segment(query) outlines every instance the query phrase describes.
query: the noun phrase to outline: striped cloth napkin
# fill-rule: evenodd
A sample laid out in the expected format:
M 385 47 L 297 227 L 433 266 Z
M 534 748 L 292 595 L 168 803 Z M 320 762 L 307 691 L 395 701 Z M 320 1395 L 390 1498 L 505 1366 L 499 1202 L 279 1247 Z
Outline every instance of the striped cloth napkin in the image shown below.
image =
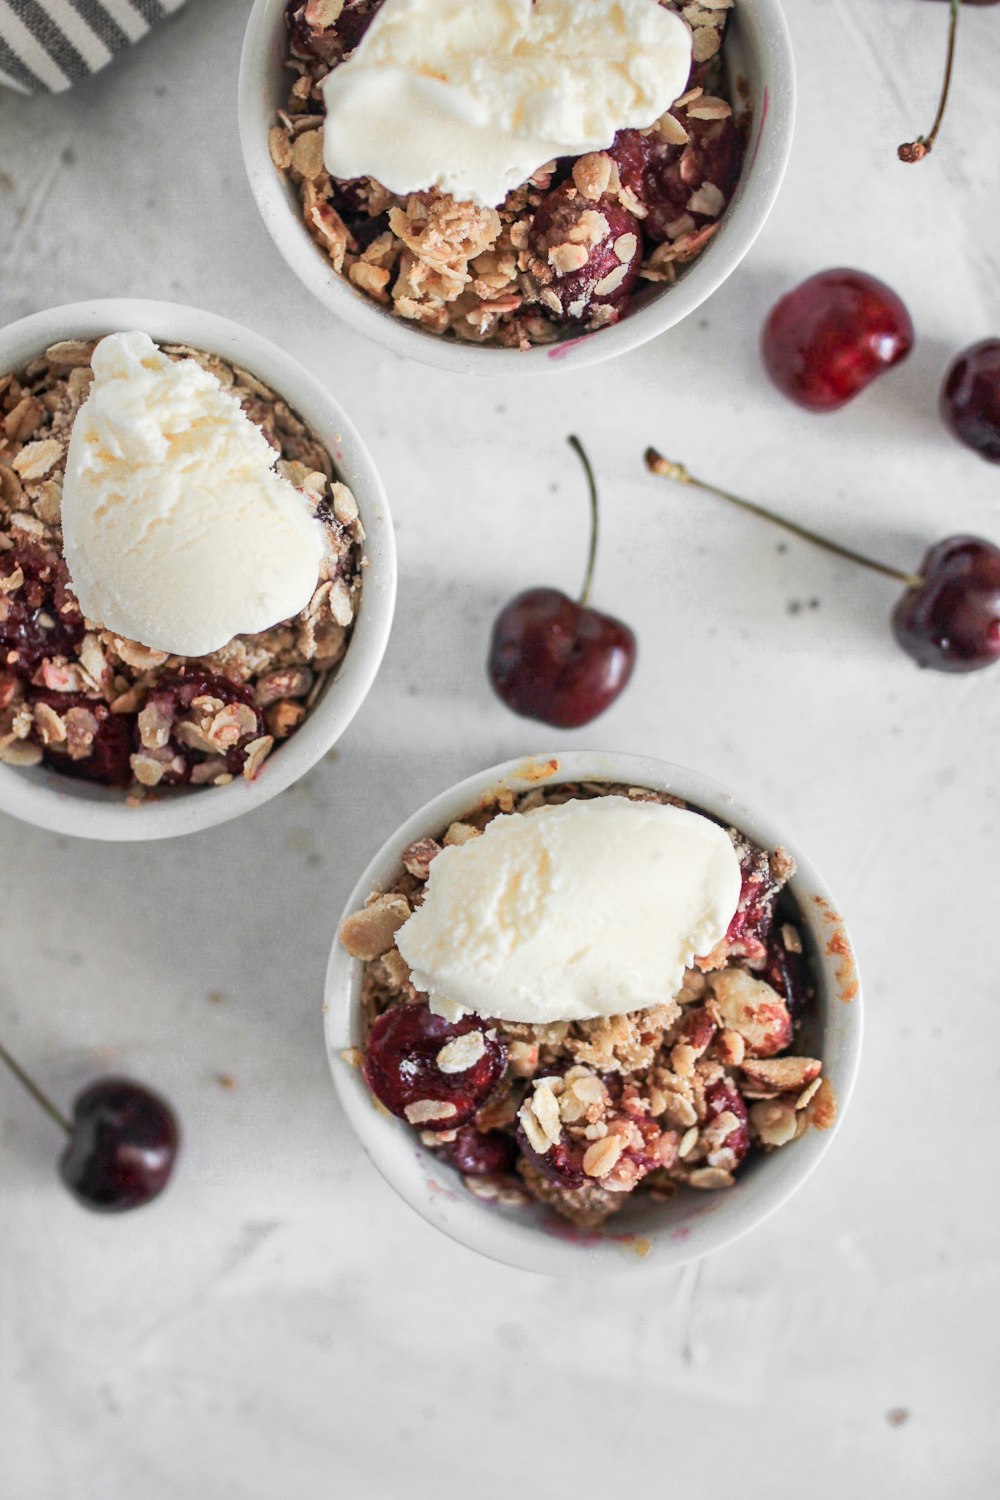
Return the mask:
M 24 93 L 61 92 L 101 69 L 116 55 L 144 36 L 153 24 L 181 6 L 185 0 L 0 0 L 0 83 Z

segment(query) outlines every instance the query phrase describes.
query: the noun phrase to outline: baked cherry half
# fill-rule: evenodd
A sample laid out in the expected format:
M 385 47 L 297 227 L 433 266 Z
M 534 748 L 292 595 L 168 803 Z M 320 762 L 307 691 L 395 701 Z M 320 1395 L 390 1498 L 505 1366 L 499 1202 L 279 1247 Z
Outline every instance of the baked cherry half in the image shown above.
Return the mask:
M 981 341 L 962 352 L 951 365 L 944 380 L 940 396 L 940 412 L 945 423 L 958 439 L 990 462 L 1000 463 L 1000 339 L 991 338 Z
M 966 535 L 943 538 L 925 554 L 918 573 L 910 573 L 873 559 L 822 536 L 763 507 L 698 479 L 650 447 L 645 454 L 646 466 L 656 475 L 708 492 L 819 547 L 906 585 L 906 590 L 893 611 L 892 626 L 897 643 L 920 666 L 951 673 L 968 672 L 992 665 L 1000 658 L 1000 547 L 987 540 Z
M 750 1149 L 749 1120 L 745 1102 L 729 1080 L 722 1078 L 705 1088 L 706 1123 L 710 1123 L 724 1113 L 731 1113 L 737 1122 L 721 1144 L 733 1151 L 738 1161 L 743 1160 Z
M 375 1019 L 369 1032 L 363 1066 L 364 1077 L 370 1089 L 391 1113 L 427 1130 L 449 1130 L 468 1123 L 495 1088 L 506 1067 L 506 1049 L 486 1022 L 471 1016 L 454 1023 L 432 1013 L 425 1002 L 394 1006 Z
M 603 315 L 611 322 L 627 309 L 643 257 L 642 226 L 636 217 L 608 194 L 595 202 L 584 197 L 570 180 L 547 193 L 535 214 L 530 231 L 530 248 L 550 279 L 539 286 L 539 298 L 556 316 L 586 325 L 602 307 L 609 310 Z
M 443 1156 L 465 1176 L 499 1177 L 513 1172 L 517 1157 L 517 1147 L 513 1137 L 499 1130 L 480 1131 L 474 1124 L 468 1124 L 457 1129 L 454 1140 L 445 1142 L 438 1148 Z
M 829 412 L 842 407 L 876 379 L 909 355 L 914 339 L 913 325 L 904 303 L 891 288 L 868 274 L 845 267 L 818 272 L 780 299 L 767 317 L 762 336 L 762 353 L 765 366 L 776 387 L 797 404 L 814 412 Z
M 488 658 L 487 673 L 497 695 L 516 713 L 563 729 L 583 726 L 599 716 L 620 695 L 632 675 L 637 651 L 635 636 L 625 623 L 588 606 L 596 556 L 599 528 L 597 491 L 590 463 L 578 439 L 572 437 L 568 440 L 582 461 L 587 477 L 591 511 L 591 539 L 585 582 L 580 597 L 575 601 L 555 587 L 537 587 L 524 591 L 508 603 L 495 620 Z

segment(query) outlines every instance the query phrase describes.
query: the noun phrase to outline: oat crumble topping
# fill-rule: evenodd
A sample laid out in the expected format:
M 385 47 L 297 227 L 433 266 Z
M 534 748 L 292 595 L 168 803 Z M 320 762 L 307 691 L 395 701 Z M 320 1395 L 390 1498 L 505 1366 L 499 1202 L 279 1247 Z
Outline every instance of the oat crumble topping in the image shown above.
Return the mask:
M 612 795 L 684 805 L 666 794 L 604 783 L 575 783 L 504 794 L 448 828 L 441 839 L 421 838 L 403 852 L 403 873 L 389 891 L 374 895 L 341 925 L 340 941 L 363 964 L 362 1001 L 367 1042 L 361 1066 L 379 1100 L 419 1129 L 421 1140 L 455 1167 L 475 1195 L 508 1204 L 536 1199 L 579 1227 L 597 1226 L 622 1207 L 634 1189 L 664 1201 L 682 1187 L 711 1192 L 731 1186 L 749 1154 L 782 1148 L 812 1128 L 827 1129 L 837 1113 L 834 1096 L 818 1059 L 799 1054 L 795 1045 L 814 996 L 793 903 L 780 893 L 795 869 L 787 850 L 761 851 L 736 830 L 729 830 L 744 874 L 741 900 L 726 937 L 711 955 L 687 971 L 678 994 L 645 1011 L 579 1022 L 532 1025 L 468 1016 L 453 1025 L 431 1014 L 395 944 L 395 934 L 421 900 L 431 863 L 443 846 L 474 839 L 497 813 L 526 812 L 545 803 Z
M 169 656 L 120 637 L 81 617 L 64 562 L 60 517 L 62 481 L 73 422 L 89 391 L 94 340 L 58 342 L 21 370 L 0 373 L 0 762 L 25 768 L 43 763 L 60 772 L 126 789 L 134 799 L 171 784 L 224 785 L 239 776 L 254 780 L 275 745 L 299 728 L 346 650 L 361 594 L 363 532 L 354 495 L 337 479 L 330 454 L 283 400 L 250 373 L 202 351 L 179 345 L 160 346 L 175 359 L 193 358 L 229 389 L 281 456 L 276 469 L 303 493 L 325 526 L 330 545 L 311 602 L 300 615 L 259 634 L 238 636 L 216 653 L 198 659 Z
M 324 80 L 356 47 L 383 0 L 288 0 L 285 11 L 288 34 L 287 63 L 294 80 L 268 139 L 273 164 L 294 185 L 307 229 L 337 271 L 372 301 L 436 334 L 523 350 L 612 324 L 624 316 L 641 282 L 672 285 L 681 269 L 701 253 L 715 233 L 739 179 L 747 121 L 736 122 L 726 93 L 721 50 L 735 0 L 659 0 L 686 21 L 693 35 L 693 65 L 688 89 L 663 117 L 646 130 L 621 130 L 608 150 L 546 164 L 493 210 L 432 190 L 398 198 L 373 179 L 332 180 L 323 163 Z

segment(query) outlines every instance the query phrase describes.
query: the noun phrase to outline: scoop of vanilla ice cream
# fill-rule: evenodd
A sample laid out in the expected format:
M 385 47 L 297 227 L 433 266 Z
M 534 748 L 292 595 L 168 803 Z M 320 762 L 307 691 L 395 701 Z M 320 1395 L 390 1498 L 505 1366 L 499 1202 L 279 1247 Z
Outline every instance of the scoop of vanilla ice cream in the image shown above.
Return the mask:
M 371 176 L 398 195 L 436 187 L 461 199 L 492 207 L 551 159 L 611 146 L 617 129 L 652 125 L 685 90 L 691 67 L 692 39 L 688 25 L 654 0 L 503 0 L 473 5 L 467 0 L 385 0 L 349 60 L 331 71 L 323 86 L 325 104 L 324 149 L 326 168 L 338 179 Z
M 115 333 L 99 341 L 92 358 L 93 384 L 75 419 L 68 452 L 62 498 L 63 548 L 73 587 L 84 615 L 107 629 L 154 649 L 194 658 L 218 650 L 238 634 L 257 634 L 305 608 L 316 586 L 325 547 L 324 533 L 303 495 L 274 471 L 278 454 L 218 379 L 192 359 L 175 360 L 160 351 L 144 332 Z
M 431 1009 L 452 1019 L 465 1010 L 487 1017 L 534 1024 L 587 1019 L 644 1009 L 674 996 L 693 957 L 706 954 L 725 936 L 741 895 L 741 871 L 734 847 L 725 830 L 704 816 L 678 807 L 611 796 L 541 807 L 528 813 L 495 817 L 479 837 L 441 851 L 431 862 L 424 900 L 395 935 L 417 989 L 427 992 Z

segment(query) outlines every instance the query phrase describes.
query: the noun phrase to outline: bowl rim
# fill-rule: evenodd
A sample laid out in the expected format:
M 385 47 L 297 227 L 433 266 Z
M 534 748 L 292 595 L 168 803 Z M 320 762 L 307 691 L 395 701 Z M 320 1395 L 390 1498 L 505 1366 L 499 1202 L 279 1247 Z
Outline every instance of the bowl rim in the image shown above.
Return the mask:
M 766 80 L 738 190 L 724 217 L 722 230 L 677 283 L 632 312 L 616 325 L 524 351 L 477 345 L 435 335 L 385 310 L 337 274 L 310 237 L 291 201 L 291 191 L 271 162 L 267 139 L 275 110 L 270 79 L 283 29 L 284 0 L 254 0 L 242 46 L 237 93 L 239 132 L 248 181 L 262 219 L 281 256 L 305 287 L 328 309 L 357 331 L 388 349 L 432 366 L 464 374 L 493 375 L 557 373 L 599 363 L 646 343 L 692 314 L 736 269 L 760 234 L 776 200 L 789 160 L 794 134 L 796 99 L 794 53 L 781 0 L 740 0 L 733 14 L 738 36 L 745 35 Z
M 373 856 L 348 897 L 340 921 L 399 871 L 401 851 L 416 838 L 432 834 L 497 790 L 581 780 L 611 781 L 668 791 L 745 831 L 765 848 L 788 847 L 799 865 L 791 885 L 816 948 L 817 973 L 823 992 L 822 1054 L 836 1090 L 837 1116 L 829 1130 L 809 1130 L 787 1155 L 782 1151 L 760 1159 L 756 1167 L 756 1187 L 746 1203 L 736 1196 L 740 1183 L 726 1195 L 703 1195 L 716 1200 L 720 1211 L 695 1210 L 696 1225 L 682 1233 L 664 1223 L 619 1235 L 612 1219 L 606 1232 L 576 1232 L 547 1220 L 504 1218 L 492 1204 L 477 1199 L 417 1141 L 416 1132 L 375 1105 L 350 1051 L 362 1040 L 359 989 L 362 966 L 341 948 L 335 931 L 326 973 L 323 1010 L 327 1056 L 339 1101 L 367 1156 L 390 1187 L 424 1219 L 453 1240 L 502 1264 L 545 1274 L 600 1279 L 683 1265 L 731 1244 L 776 1212 L 807 1181 L 829 1149 L 849 1106 L 858 1071 L 863 1029 L 861 992 L 856 959 L 837 905 L 815 868 L 768 819 L 718 781 L 684 767 L 653 758 L 599 751 L 576 750 L 520 757 L 482 770 L 437 794 L 404 821 Z
M 258 333 L 228 318 L 183 304 L 147 298 L 105 298 L 42 309 L 0 329 L 0 370 L 15 368 L 60 339 L 86 338 L 115 329 L 141 328 L 159 342 L 188 344 L 218 354 L 252 371 L 287 400 L 331 450 L 340 473 L 349 475 L 366 533 L 364 554 L 368 561 L 360 609 L 348 649 L 337 672 L 299 730 L 272 753 L 255 782 L 239 778 L 232 783 L 129 806 L 124 796 L 42 769 L 28 771 L 0 763 L 0 810 L 35 826 L 60 834 L 117 842 L 133 842 L 180 836 L 223 823 L 264 804 L 299 779 L 323 757 L 351 722 L 371 688 L 388 644 L 395 604 L 397 568 L 394 535 L 387 497 L 373 459 L 355 426 L 335 396 L 298 360 Z

